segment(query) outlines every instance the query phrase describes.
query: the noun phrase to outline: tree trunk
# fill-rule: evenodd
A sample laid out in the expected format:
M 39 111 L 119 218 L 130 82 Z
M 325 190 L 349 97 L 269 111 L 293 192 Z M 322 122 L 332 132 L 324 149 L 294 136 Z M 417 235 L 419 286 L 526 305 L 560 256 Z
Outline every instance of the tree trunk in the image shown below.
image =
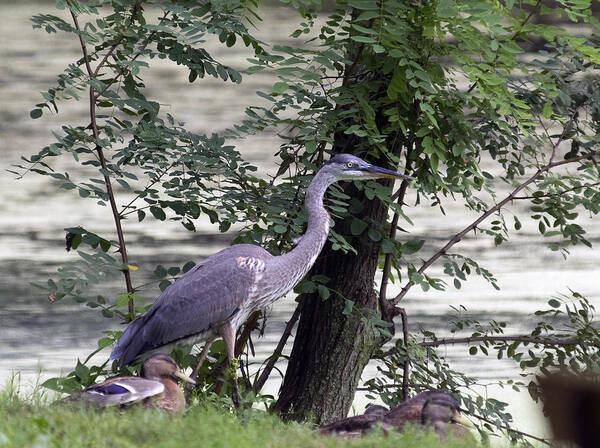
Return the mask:
M 310 417 L 318 424 L 325 424 L 347 415 L 363 371 L 375 351 L 386 341 L 365 319 L 364 309 L 378 310 L 378 298 L 373 286 L 374 277 L 378 266 L 379 244 L 369 239 L 366 230 L 351 242 L 357 251 L 356 255 L 332 250 L 329 241 L 308 276 L 320 274 L 331 278 L 327 284 L 332 294 L 324 301 L 317 292 L 300 296 L 301 315 L 294 344 L 279 398 L 275 405 L 275 410 L 288 420 L 303 420 Z M 345 184 L 344 191 L 363 205 L 362 216 L 372 220 L 374 226 L 383 226 L 387 217 L 387 206 L 377 199 L 369 200 L 353 184 Z M 335 231 L 348 236 L 351 217 L 336 223 Z M 345 298 L 354 302 L 352 314 L 344 314 Z M 354 145 L 340 145 L 336 142 L 336 147 L 357 147 Z

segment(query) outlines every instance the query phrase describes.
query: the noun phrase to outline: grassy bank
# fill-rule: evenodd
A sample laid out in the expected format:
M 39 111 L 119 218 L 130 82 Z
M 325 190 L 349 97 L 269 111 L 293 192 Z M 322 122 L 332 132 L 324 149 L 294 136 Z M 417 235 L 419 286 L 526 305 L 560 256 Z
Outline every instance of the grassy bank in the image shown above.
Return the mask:
M 0 392 L 0 447 L 157 447 L 186 447 L 190 446 L 243 448 L 270 447 L 367 447 L 438 448 L 442 446 L 456 448 L 473 448 L 479 446 L 472 441 L 446 440 L 442 445 L 437 434 L 411 430 L 403 434 L 390 434 L 374 433 L 362 439 L 348 441 L 319 436 L 308 424 L 285 424 L 275 417 L 253 408 L 237 415 L 210 405 L 191 406 L 183 416 L 173 417 L 159 411 L 133 407 L 124 412 L 112 409 L 100 412 L 52 404 L 50 400 L 38 394 L 23 398 L 8 389 Z

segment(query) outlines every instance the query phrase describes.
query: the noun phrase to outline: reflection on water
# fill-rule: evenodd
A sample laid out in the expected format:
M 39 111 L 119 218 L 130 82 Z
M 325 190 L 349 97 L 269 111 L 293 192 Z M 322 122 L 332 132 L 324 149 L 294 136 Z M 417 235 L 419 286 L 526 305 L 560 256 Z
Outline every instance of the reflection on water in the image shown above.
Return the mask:
M 4 171 L 0 177 L 0 307 L 0 382 L 6 381 L 12 371 L 19 371 L 26 382 L 34 380 L 40 368 L 44 379 L 72 368 L 77 360 L 92 351 L 103 330 L 119 327 L 119 322 L 106 320 L 97 312 L 69 302 L 50 303 L 30 282 L 44 282 L 61 263 L 76 258 L 75 254 L 65 252 L 63 228 L 83 224 L 97 233 L 112 234 L 112 219 L 107 210 L 66 192 L 57 191 L 48 178 L 31 175 L 18 182 Z M 404 301 L 412 329 L 427 328 L 444 334 L 451 316 L 449 305 L 465 304 L 479 320 L 507 320 L 514 324 L 513 333 L 525 328 L 533 318 L 526 315 L 544 306 L 548 298 L 571 288 L 584 294 L 595 303 L 600 303 L 600 284 L 595 280 L 600 273 L 598 252 L 582 247 L 574 248 L 566 262 L 561 255 L 547 251 L 537 237 L 535 226 L 526 226 L 501 248 L 494 248 L 490 239 L 467 237 L 460 244 L 460 251 L 496 274 L 502 291 L 496 291 L 481 279 L 473 278 L 459 290 L 421 292 L 415 287 Z M 63 105 L 58 116 L 47 116 L 33 123 L 27 113 L 40 98 L 38 92 L 48 89 L 65 65 L 79 57 L 78 42 L 63 35 L 48 35 L 29 26 L 28 19 L 33 13 L 52 12 L 51 6 L 1 4 L 0 13 L 4 19 L 0 37 L 3 43 L 0 49 L 0 138 L 2 143 L 3 169 L 18 161 L 19 155 L 35 153 L 51 140 L 50 131 L 64 121 L 82 122 L 86 115 L 86 104 Z M 202 132 L 220 132 L 242 117 L 244 106 L 257 101 L 254 92 L 273 83 L 267 75 L 251 78 L 240 86 L 207 79 L 189 85 L 186 72 L 163 61 L 155 61 L 159 68 L 147 73 L 148 96 L 159 98 L 164 110 L 187 122 L 191 130 Z M 147 283 L 156 264 L 181 265 L 190 260 L 197 260 L 227 245 L 233 236 L 220 234 L 208 221 L 200 221 L 197 233 L 191 234 L 174 222 L 129 222 L 124 223 L 131 261 L 141 267 L 133 279 L 137 285 Z M 457 204 L 447 203 L 445 218 L 425 206 L 407 210 L 414 223 L 411 236 L 427 238 L 424 254 L 431 254 L 451 236 L 472 221 L 474 216 Z M 487 381 L 517 377 L 519 372 L 512 363 L 465 356 L 465 348 L 447 347 L 446 352 L 456 368 L 475 374 Z M 257 363 L 261 362 L 273 349 L 294 306 L 293 298 L 288 297 L 273 306 L 265 336 L 255 342 Z M 263 134 L 240 142 L 242 153 L 266 172 L 274 173 L 272 156 L 279 142 L 273 134 Z M 265 40 L 282 39 L 291 33 L 293 23 L 281 9 L 265 15 L 264 30 Z M 531 428 L 532 405 L 524 398 L 502 391 L 502 398 L 511 400 L 511 411 L 515 417 L 527 419 L 522 428 Z M 246 55 L 245 50 L 217 49 L 217 57 L 234 66 L 242 66 Z M 102 294 L 109 296 L 122 290 L 120 278 L 101 285 Z M 591 241 L 598 244 L 600 224 L 584 221 Z M 141 291 L 149 301 L 158 295 L 158 287 L 154 284 Z M 276 393 L 280 379 L 274 377 L 266 386 L 266 392 Z M 57 161 L 57 170 L 71 169 L 73 163 L 66 159 Z M 377 374 L 371 365 L 365 373 L 365 379 Z M 433 275 L 442 273 L 438 265 L 430 270 Z M 359 396 L 357 400 L 359 409 L 366 401 Z M 107 350 L 96 359 L 106 359 Z

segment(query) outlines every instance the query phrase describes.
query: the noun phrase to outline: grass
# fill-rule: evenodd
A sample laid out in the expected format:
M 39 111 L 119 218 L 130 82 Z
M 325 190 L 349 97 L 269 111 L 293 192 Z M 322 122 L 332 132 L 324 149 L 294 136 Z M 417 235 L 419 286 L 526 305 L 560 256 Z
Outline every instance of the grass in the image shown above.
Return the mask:
M 277 418 L 257 409 L 250 409 L 237 415 L 214 405 L 202 404 L 190 407 L 182 416 L 174 417 L 157 410 L 147 410 L 135 406 L 123 411 L 112 409 L 100 411 L 69 407 L 51 402 L 43 393 L 35 392 L 28 398 L 21 397 L 9 385 L 0 394 L 0 447 L 183 447 L 192 446 L 234 448 L 279 447 L 291 448 L 298 447 L 333 447 L 471 448 L 480 447 L 474 440 L 467 441 L 448 438 L 442 444 L 438 435 L 412 429 L 403 434 L 384 434 L 378 431 L 361 439 L 343 440 L 320 436 L 308 424 L 284 423 Z

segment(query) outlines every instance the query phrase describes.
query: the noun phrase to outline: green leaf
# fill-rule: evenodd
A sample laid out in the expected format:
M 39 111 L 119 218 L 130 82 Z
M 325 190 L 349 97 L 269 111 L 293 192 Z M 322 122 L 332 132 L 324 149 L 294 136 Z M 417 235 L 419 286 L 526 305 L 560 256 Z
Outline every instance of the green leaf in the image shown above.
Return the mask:
M 273 229 L 276 233 L 281 234 L 285 233 L 287 231 L 287 227 L 284 225 L 283 225 L 277 224 L 279 225 L 275 225 Z
M 274 84 L 272 90 L 272 95 L 276 96 L 281 94 L 285 92 L 289 87 L 287 83 L 279 81 Z
M 517 217 L 518 216 L 514 216 L 514 226 L 515 230 L 520 230 L 522 226 L 521 223 Z
M 114 340 L 113 338 L 108 337 L 104 337 L 99 339 L 97 344 L 99 349 L 102 349 L 109 346 L 113 344 Z
M 355 236 L 361 235 L 368 225 L 366 222 L 358 218 L 354 217 L 351 222 L 351 233 L 354 237 Z
M 301 292 L 309 294 L 315 292 L 317 289 L 317 284 L 309 280 L 305 280 L 302 284 L 301 288 Z
M 166 268 L 162 265 L 157 265 L 153 273 L 158 278 L 162 278 L 166 277 L 168 273 Z
M 322 300 L 326 300 L 329 298 L 330 294 L 329 288 L 321 284 L 318 284 L 317 287 L 317 291 Z
M 394 251 L 395 246 L 395 242 L 392 240 L 387 238 L 383 240 L 381 245 L 381 249 L 384 254 L 393 253 Z
M 378 229 L 374 228 L 369 228 L 368 233 L 368 237 L 373 241 L 378 242 L 376 241 L 381 241 L 382 237 L 383 237 L 381 233 Z
M 550 102 L 546 102 L 543 107 L 542 114 L 544 118 L 549 119 L 551 118 L 553 114 L 553 110 L 552 105 Z
M 159 207 L 155 206 L 151 206 L 150 209 L 151 212 L 154 217 L 159 220 L 163 221 L 166 219 L 166 215 L 163 209 Z
M 74 378 L 56 377 L 58 378 L 51 378 L 42 383 L 42 387 L 59 392 L 64 393 L 71 394 L 76 392 L 82 389 L 82 385 Z
M 418 252 L 422 247 L 424 244 L 425 240 L 424 239 L 421 239 L 417 240 L 410 240 L 404 243 L 402 243 L 401 249 L 403 254 L 408 255 Z
M 188 261 L 190 262 L 185 263 L 182 269 L 182 270 L 185 274 L 187 272 L 195 266 L 195 263 L 192 261 Z
M 562 305 L 561 304 L 558 300 L 554 299 L 550 299 L 548 302 L 549 305 L 553 308 L 558 308 Z
M 353 310 L 354 302 L 354 301 L 346 299 L 344 299 L 344 308 L 342 312 L 345 315 L 351 315 Z
M 41 117 L 43 113 L 42 109 L 37 108 L 30 111 L 30 116 L 32 119 L 36 119 Z
M 317 147 L 316 142 L 315 140 L 308 140 L 307 142 L 306 140 L 305 147 L 306 151 L 310 154 L 315 152 Z

